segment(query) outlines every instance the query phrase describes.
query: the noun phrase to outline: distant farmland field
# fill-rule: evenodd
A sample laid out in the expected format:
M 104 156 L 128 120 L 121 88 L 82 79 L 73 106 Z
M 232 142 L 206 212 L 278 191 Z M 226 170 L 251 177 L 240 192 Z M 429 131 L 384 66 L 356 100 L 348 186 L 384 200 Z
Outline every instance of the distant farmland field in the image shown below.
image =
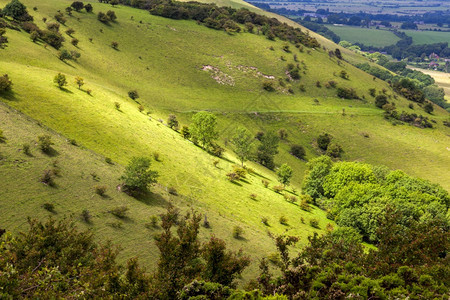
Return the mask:
M 389 31 L 348 26 L 342 26 L 326 25 L 327 27 L 341 37 L 341 40 L 345 40 L 354 43 L 360 43 L 369 46 L 376 46 L 381 47 L 391 45 L 396 43 L 400 39 Z
M 435 43 L 448 42 L 450 45 L 450 32 L 427 31 L 422 31 L 406 30 L 404 31 L 409 37 L 410 35 L 413 39 L 413 43 L 416 44 L 430 44 Z

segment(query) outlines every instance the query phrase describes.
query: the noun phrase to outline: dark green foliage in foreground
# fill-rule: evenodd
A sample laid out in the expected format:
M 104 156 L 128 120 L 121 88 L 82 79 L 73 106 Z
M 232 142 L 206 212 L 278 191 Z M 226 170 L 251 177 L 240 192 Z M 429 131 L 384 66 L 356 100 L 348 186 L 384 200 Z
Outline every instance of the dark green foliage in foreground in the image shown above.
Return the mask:
M 278 152 L 279 136 L 275 133 L 270 131 L 270 132 L 265 133 L 259 138 L 260 144 L 257 148 L 257 161 L 264 166 L 272 170 L 275 166 L 274 161 L 274 157 Z
M 379 215 L 384 213 L 389 205 L 394 207 L 403 214 L 404 219 L 399 219 L 399 225 L 406 226 L 407 221 L 411 219 L 420 222 L 443 221 L 446 225 L 446 231 L 449 227 L 447 214 L 450 204 L 450 196 L 442 187 L 424 180 L 410 177 L 401 171 L 390 171 L 389 169 L 356 162 L 342 162 L 332 163 L 328 157 L 320 157 L 310 161 L 304 183 L 304 191 L 318 201 L 320 199 L 321 207 L 328 210 L 328 217 L 334 219 L 338 225 L 352 227 L 358 230 L 366 241 L 377 242 L 380 238 L 377 233 L 380 224 L 377 219 Z
M 13 0 L 5 6 L 2 11 L 2 12 L 5 16 L 9 16 L 16 20 L 21 21 L 29 21 L 33 19 L 28 13 L 25 5 L 24 5 L 18 0 Z
M 406 229 L 396 223 L 404 217 L 400 212 L 390 208 L 379 219 L 380 226 L 377 232 L 380 238 L 378 249 L 365 252 L 360 242 L 361 238 L 354 229 L 342 227 L 321 237 L 316 234 L 309 237 L 309 244 L 295 257 L 290 258 L 289 247 L 297 242 L 297 237 L 276 237 L 275 242 L 282 261 L 278 266 L 281 272 L 281 276 L 274 278 L 266 261 L 262 259 L 260 267 L 261 273 L 258 279 L 258 286 L 267 296 L 275 293 L 287 295 L 289 299 L 345 299 L 349 298 L 366 299 L 389 299 L 400 298 L 431 299 L 445 297 L 448 292 L 450 269 L 449 258 L 446 252 L 448 250 L 450 238 L 448 230 L 442 230 L 444 224 L 440 221 L 419 222 L 409 219 Z
M 279 21 L 277 19 L 259 15 L 244 8 L 236 9 L 229 7 L 219 7 L 214 4 L 210 4 L 194 2 L 184 2 L 159 0 L 137 1 L 119 0 L 122 4 L 150 10 L 151 14 L 173 19 L 181 19 L 194 20 L 210 28 L 221 30 L 225 30 L 228 32 L 239 32 L 241 29 L 239 25 L 252 24 L 258 27 L 262 33 L 272 40 L 276 37 L 282 40 L 290 41 L 295 44 L 300 43 L 310 47 L 320 47 L 318 41 L 304 32 L 299 28 L 295 28 Z

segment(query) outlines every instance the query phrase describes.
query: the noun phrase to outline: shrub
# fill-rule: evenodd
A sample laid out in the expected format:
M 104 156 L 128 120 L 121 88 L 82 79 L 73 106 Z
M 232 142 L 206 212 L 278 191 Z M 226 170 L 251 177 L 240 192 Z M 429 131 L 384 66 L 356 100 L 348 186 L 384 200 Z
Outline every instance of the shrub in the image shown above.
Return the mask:
M 92 90 L 91 89 L 87 89 L 86 92 L 88 95 L 92 95 Z
M 262 216 L 261 221 L 264 225 L 269 226 L 268 219 L 267 217 L 263 217 Z
M 51 146 L 55 144 L 51 141 L 51 136 L 47 135 L 40 135 L 42 136 L 38 136 L 38 146 L 41 150 L 41 151 L 45 153 L 49 153 L 50 152 L 52 148 Z
M 54 212 L 54 205 L 50 203 L 44 203 L 42 207 L 46 210 L 50 212 Z
M 210 148 L 209 146 L 208 152 L 217 157 L 222 157 L 223 153 L 224 153 L 225 149 L 219 145 L 215 143 L 211 143 Z
M 138 108 L 139 112 L 141 112 L 142 113 L 145 109 L 143 105 L 139 105 Z
M 281 140 L 286 140 L 288 136 L 288 134 L 286 130 L 286 129 L 283 128 L 279 130 L 278 133 L 279 136 Z
M 384 105 L 388 103 L 387 98 L 387 96 L 385 95 L 378 95 L 377 97 L 376 95 L 375 102 L 375 106 L 379 107 L 377 108 L 382 108 Z
M 251 195 L 250 193 L 250 198 L 253 200 L 257 200 L 257 194 L 253 193 Z
M 328 146 L 326 153 L 329 156 L 335 158 L 339 158 L 341 155 L 343 151 L 341 146 L 333 142 Z
M 86 11 L 87 12 L 89 13 L 93 11 L 93 8 L 91 4 L 89 3 L 85 5 L 84 8 Z
M 116 22 L 114 21 L 118 18 L 117 17 L 114 11 L 109 10 L 106 14 L 109 20 L 109 21 Z
M 303 217 L 300 217 L 300 220 L 302 224 L 305 224 L 305 221 Z
M 4 131 L 0 129 L 0 143 L 6 143 L 7 139 L 3 132 Z
M 292 195 L 289 197 L 289 202 L 294 203 L 296 203 L 298 199 L 296 199 L 298 198 Z
M 263 179 L 262 182 L 262 183 L 266 189 L 267 187 L 268 189 L 269 183 L 268 181 Z
M 94 189 L 96 194 L 97 194 L 103 197 L 103 195 L 104 197 L 107 189 L 107 187 L 105 186 L 95 186 Z
M 154 160 L 159 162 L 160 160 L 160 153 L 155 151 L 154 153 L 153 151 L 153 156 Z
M 302 199 L 300 203 L 300 208 L 305 211 L 310 211 L 310 206 L 306 200 L 307 199 Z
M 300 197 L 301 201 L 306 201 L 306 203 L 310 204 L 314 203 L 314 201 L 312 197 L 310 195 L 306 194 L 301 194 Z
M 56 83 L 61 90 L 63 86 L 67 85 L 67 83 L 66 76 L 60 73 L 56 74 L 58 75 L 55 75 L 53 82 Z
M 84 222 L 89 223 L 91 222 L 91 216 L 90 212 L 86 209 L 84 209 L 81 214 L 81 217 Z
M 120 110 L 121 106 L 122 105 L 118 102 L 114 102 L 115 108 L 118 110 Z
M 346 88 L 340 87 L 337 90 L 337 96 L 344 99 L 359 99 L 359 97 L 354 89 L 350 88 Z
M 317 139 L 317 144 L 319 148 L 323 150 L 327 150 L 328 147 L 331 141 L 332 137 L 327 133 L 322 133 L 324 134 L 320 134 Z
M 74 1 L 71 5 L 72 8 L 78 12 L 79 11 L 82 9 L 83 9 L 84 5 L 83 2 L 79 1 Z
M 128 93 L 129 98 L 132 98 L 130 99 L 135 100 L 139 98 L 139 94 L 137 90 L 130 90 Z
M 150 218 L 150 225 L 154 228 L 158 228 L 158 216 L 156 215 L 152 215 Z
M 273 82 L 271 81 L 264 81 L 263 84 L 263 89 L 267 91 L 271 92 L 275 91 L 275 89 L 273 85 Z
M 243 238 L 242 237 L 243 233 L 244 233 L 243 229 L 239 226 L 235 226 L 233 229 L 233 237 L 237 239 Z
M 290 153 L 294 156 L 300 159 L 304 159 L 306 152 L 303 146 L 296 144 L 295 144 L 291 146 Z
M 108 157 L 106 157 L 105 160 L 105 162 L 112 165 L 113 163 L 112 159 Z
M 342 70 L 339 74 L 340 77 L 344 79 L 348 79 L 349 77 L 348 73 L 344 70 Z
M 74 60 L 75 61 L 81 57 L 81 54 L 77 51 L 72 50 L 71 52 L 70 50 L 70 54 L 72 58 L 72 60 Z
M 45 170 L 40 179 L 40 183 L 41 182 L 49 186 L 54 186 L 54 174 L 52 170 Z
M 71 60 L 72 59 L 72 55 L 71 54 L 68 50 L 64 49 L 59 52 L 58 57 L 61 61 Z M 60 86 L 59 82 L 55 81 L 55 84 L 56 82 L 61 89 L 62 85 Z M 68 83 L 64 84 L 65 85 Z M 65 77 L 64 78 L 65 80 Z
M 299 90 L 302 92 L 305 92 L 306 90 L 305 86 L 303 84 L 299 86 Z
M 280 193 L 284 191 L 284 187 L 281 185 L 276 185 L 278 186 L 273 186 L 273 190 L 277 193 L 282 194 Z
M 63 37 L 60 33 L 50 30 L 45 30 L 47 31 L 43 31 L 43 33 L 41 36 L 42 39 L 48 44 L 58 50 L 59 49 L 62 47 L 62 43 L 64 42 L 64 38 Z
M 168 188 L 168 193 L 172 195 L 176 195 L 174 196 L 178 195 L 176 188 L 172 186 L 171 186 L 169 187 Z
M 99 12 L 97 15 L 97 19 L 101 22 L 103 23 L 107 23 L 109 20 L 108 16 L 103 12 Z
M 369 94 L 373 97 L 377 96 L 376 95 L 376 89 L 374 88 L 370 88 L 369 90 Z
M 12 82 L 9 78 L 8 74 L 4 74 L 6 75 L 0 76 L 0 92 L 9 91 L 11 89 L 12 83 Z
M 338 83 L 332 80 L 331 80 L 329 81 L 328 82 L 328 86 L 331 88 L 336 88 L 337 84 Z
M 110 211 L 110 213 L 117 217 L 122 219 L 126 218 L 127 212 L 130 209 L 126 206 L 118 206 Z
M 316 87 L 321 88 L 321 84 L 320 81 L 317 81 L 316 83 Z
M 425 112 L 428 112 L 426 113 L 430 114 L 432 113 L 434 109 L 433 105 L 429 102 L 427 102 L 423 107 Z
M 32 31 L 30 34 L 30 39 L 34 42 L 36 42 L 40 37 L 40 36 L 39 32 L 36 31 Z
M 326 226 L 326 231 L 330 232 L 334 230 L 334 228 L 332 224 L 331 223 L 327 223 Z
M 282 216 L 280 216 L 279 220 L 280 224 L 284 225 L 288 225 L 288 221 L 287 216 L 286 218 L 283 214 Z
M 75 38 L 74 37 L 71 41 L 71 43 L 73 46 L 77 46 L 79 42 L 79 40 Z
M 30 144 L 26 143 L 22 145 L 22 149 L 23 153 L 29 156 L 31 155 L 30 146 Z
M 181 130 L 180 133 L 183 137 L 185 139 L 189 139 L 191 135 L 190 136 L 190 131 L 188 126 L 184 125 Z
M 319 223 L 318 219 L 314 218 L 310 219 L 310 223 L 309 221 L 311 227 L 318 228 L 319 228 Z
M 118 50 L 119 43 L 115 41 L 112 41 L 111 43 L 111 47 L 116 50 Z
M 233 172 L 240 178 L 238 179 L 245 178 L 246 178 L 247 172 L 248 171 L 244 168 L 236 165 L 233 166 Z
M 240 178 L 236 173 L 232 172 L 226 174 L 227 178 L 230 182 L 233 182 L 240 179 Z
M 53 32 L 59 32 L 60 24 L 56 23 L 48 23 L 47 25 L 47 29 Z

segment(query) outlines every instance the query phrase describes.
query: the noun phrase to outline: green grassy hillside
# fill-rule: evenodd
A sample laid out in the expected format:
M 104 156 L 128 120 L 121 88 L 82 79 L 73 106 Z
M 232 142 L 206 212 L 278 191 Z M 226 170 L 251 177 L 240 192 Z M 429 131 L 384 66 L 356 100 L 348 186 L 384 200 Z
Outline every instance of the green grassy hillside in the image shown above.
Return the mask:
M 67 34 L 64 48 L 81 52 L 81 59 L 65 63 L 58 59 L 56 50 L 39 42 L 33 43 L 27 33 L 7 30 L 8 46 L 0 51 L 0 73 L 7 73 L 13 82 L 13 92 L 0 95 L 0 126 L 9 141 L 0 145 L 0 178 L 2 225 L 13 232 L 23 228 L 26 216 L 45 217 L 48 213 L 40 207 L 45 202 L 55 203 L 57 216 L 74 214 L 77 219 L 84 208 L 90 210 L 94 217 L 91 227 L 102 240 L 110 239 L 124 248 L 122 258 L 139 255 L 147 266 L 154 266 L 155 250 L 152 241 L 152 231 L 144 227 L 151 215 L 158 214 L 170 199 L 185 210 L 191 207 L 207 214 L 213 228 L 201 230 L 204 237 L 212 233 L 224 239 L 235 248 L 241 247 L 251 253 L 253 260 L 273 252 L 274 248 L 266 232 L 295 234 L 302 236 L 301 246 L 312 231 L 322 232 L 328 222 L 323 211 L 316 208 L 311 212 L 304 211 L 261 183 L 262 179 L 270 181 L 270 187 L 278 184 L 274 173 L 254 163 L 247 164 L 257 172 L 238 184 L 230 183 L 225 176 L 238 161 L 229 148 L 216 168 L 213 164 L 214 158 L 164 125 L 169 113 L 175 113 L 182 124 L 188 124 L 193 113 L 203 110 L 214 112 L 218 116 L 220 135 L 219 143 L 227 147 L 227 141 L 238 126 L 246 126 L 251 132 L 286 129 L 289 135 L 281 144 L 276 164 L 289 163 L 294 169 L 293 188 L 299 193 L 306 162 L 296 159 L 288 153 L 291 143 L 301 144 L 306 148 L 308 160 L 320 154 L 315 145 L 316 136 L 325 131 L 332 134 L 345 151 L 343 158 L 400 168 L 413 175 L 450 187 L 448 143 L 449 129 L 441 125 L 449 114 L 436 107 L 432 119 L 436 120 L 436 128 L 425 130 L 407 125 L 393 126 L 383 118 L 382 111 L 374 106 L 368 88 L 392 92 L 387 84 L 345 63 L 339 64 L 322 49 L 299 52 L 292 44 L 290 54 L 282 50 L 285 42 L 268 40 L 263 36 L 247 33 L 229 34 L 204 27 L 190 21 L 177 21 L 154 16 L 145 11 L 121 6 L 116 7 L 91 1 L 95 12 L 114 10 L 118 17 L 117 22 L 106 25 L 97 20 L 96 14 L 74 12 L 61 31 L 72 27 L 79 42 L 77 47 L 71 45 Z M 159 185 L 153 189 L 154 193 L 142 199 L 133 199 L 115 190 L 124 165 L 134 156 L 152 156 L 156 151 L 162 159 L 151 166 L 160 173 Z M 39 27 L 44 28 L 43 17 L 51 22 L 57 10 L 63 11 L 69 2 L 53 0 L 38 3 L 36 12 L 31 10 L 35 2 L 24 0 Z M 50 132 L 55 138 L 58 155 L 51 157 L 42 154 L 32 144 L 33 156 L 29 157 L 20 152 L 22 143 L 31 143 L 44 132 Z M 278 78 L 285 78 L 286 63 L 294 63 L 295 53 L 305 73 L 300 81 L 291 83 L 294 95 L 278 85 Z M 42 173 L 55 159 L 60 164 L 61 177 L 56 179 L 58 188 L 49 188 L 38 181 Z M 353 88 L 367 100 L 343 100 L 336 97 L 336 89 L 323 87 L 331 79 L 341 86 Z M 116 219 L 107 211 L 123 203 L 130 208 L 129 219 L 122 221 Z M 108 186 L 108 198 L 103 199 L 93 192 L 93 173 L 97 174 L 101 183 Z M 263 75 L 276 77 L 277 92 L 270 93 L 262 90 Z M 53 78 L 59 71 L 67 76 L 70 84 L 62 91 L 53 82 Z M 245 231 L 243 240 L 232 239 L 232 230 L 235 225 L 241 225 Z M 395 100 L 399 111 L 411 111 L 406 99 Z M 140 95 L 139 104 L 127 97 L 127 91 L 137 89 Z M 76 76 L 84 77 L 86 84 L 80 91 L 73 80 Z M 309 219 L 318 217 L 320 229 L 309 227 Z M 180 197 L 169 195 L 165 189 L 175 187 Z M 348 81 L 336 75 L 343 70 L 349 74 Z M 282 214 L 288 218 L 288 227 L 278 221 Z M 217 73 L 202 70 L 206 65 L 216 67 Z M 82 149 L 69 144 L 66 139 L 75 139 Z M 112 167 L 103 161 L 108 156 L 116 163 Z M 261 216 L 269 219 L 269 228 L 261 223 Z M 119 43 L 118 51 L 110 47 L 112 40 Z M 115 109 L 115 101 L 122 105 L 120 110 Z M 254 263 L 247 274 L 257 270 Z M 300 92 L 300 84 L 305 86 L 306 92 Z M 417 105 L 414 111 L 425 114 Z M 250 199 L 250 194 L 257 194 L 256 200 Z M 145 108 L 142 113 L 138 108 L 141 103 Z M 0 0 L 0 8 L 8 2 Z M 92 90 L 92 96 L 86 93 L 87 88 Z M 123 229 L 115 228 L 118 221 Z M 230 84 L 217 83 L 224 80 Z M 315 86 L 319 80 L 322 87 Z

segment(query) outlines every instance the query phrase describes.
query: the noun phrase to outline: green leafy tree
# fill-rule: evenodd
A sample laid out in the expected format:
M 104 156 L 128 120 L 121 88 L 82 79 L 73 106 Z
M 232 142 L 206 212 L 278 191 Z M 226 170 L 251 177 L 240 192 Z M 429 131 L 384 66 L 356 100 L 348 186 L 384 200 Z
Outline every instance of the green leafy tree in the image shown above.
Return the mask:
M 231 141 L 234 147 L 234 150 L 241 162 L 242 167 L 245 161 L 250 159 L 253 149 L 253 145 L 254 139 L 252 135 L 246 128 L 241 127 L 237 129 L 237 130 Z
M 156 182 L 158 176 L 158 172 L 150 170 L 151 160 L 145 157 L 133 157 L 130 162 L 125 169 L 124 173 L 120 178 L 123 182 L 124 190 L 132 194 L 142 192 L 147 192 L 149 184 Z
M 257 149 L 257 158 L 258 162 L 269 169 L 273 169 L 275 165 L 274 162 L 274 157 L 278 152 L 279 136 L 275 133 L 271 131 L 264 134 L 260 137 L 260 144 Z
M 179 123 L 177 119 L 176 115 L 172 114 L 170 114 L 168 118 L 168 119 L 167 123 L 170 128 L 173 129 L 178 129 Z
M 83 9 L 84 5 L 83 2 L 79 1 L 74 1 L 71 5 L 72 8 L 78 12 L 82 9 Z
M 279 182 L 283 184 L 283 186 L 289 185 L 291 179 L 293 174 L 293 172 L 292 168 L 285 163 L 277 170 L 277 174 Z
M 75 82 L 79 89 L 81 89 L 81 88 L 85 83 L 84 84 L 84 79 L 82 77 L 78 76 L 75 77 Z
M 25 5 L 23 4 L 18 0 L 13 0 L 5 6 L 2 10 L 2 12 L 5 16 L 9 16 L 16 20 L 23 20 L 23 21 L 29 17 L 26 16 L 29 16 Z
M 64 87 L 66 84 L 67 86 L 67 81 L 66 76 L 60 73 L 56 74 L 58 75 L 55 75 L 54 79 L 54 83 L 56 83 L 60 89 Z
M 333 164 L 329 156 L 320 156 L 320 157 L 313 159 L 307 163 L 307 169 L 303 183 L 303 189 L 305 193 L 309 195 L 314 199 L 319 198 L 324 195 L 324 188 L 323 186 L 326 181 L 325 178 L 329 173 Z
M 375 101 L 375 105 L 380 108 L 381 108 L 386 104 L 388 103 L 387 98 L 387 96 L 385 95 L 377 95 Z
M 427 102 L 424 106 L 425 113 L 426 111 L 429 115 L 430 114 L 433 112 L 434 108 L 432 104 L 433 103 Z
M 131 90 L 128 92 L 128 96 L 133 100 L 135 100 L 139 98 L 139 94 L 137 90 Z
M 191 138 L 192 138 L 194 142 L 199 142 L 204 149 L 210 147 L 218 137 L 218 133 L 216 129 L 217 123 L 216 117 L 214 114 L 207 112 L 203 111 L 195 114 L 192 118 L 192 123 L 190 129 Z
M 72 55 L 71 54 L 68 50 L 64 49 L 60 51 L 58 56 L 60 60 L 64 61 L 72 59 Z
M 317 139 L 317 144 L 319 148 L 323 150 L 327 150 L 329 144 L 330 144 L 332 137 L 332 136 L 327 133 L 322 133 L 324 134 L 320 134 Z
M 89 3 L 85 5 L 84 8 L 86 11 L 87 12 L 89 13 L 93 11 L 93 8 L 91 4 Z

